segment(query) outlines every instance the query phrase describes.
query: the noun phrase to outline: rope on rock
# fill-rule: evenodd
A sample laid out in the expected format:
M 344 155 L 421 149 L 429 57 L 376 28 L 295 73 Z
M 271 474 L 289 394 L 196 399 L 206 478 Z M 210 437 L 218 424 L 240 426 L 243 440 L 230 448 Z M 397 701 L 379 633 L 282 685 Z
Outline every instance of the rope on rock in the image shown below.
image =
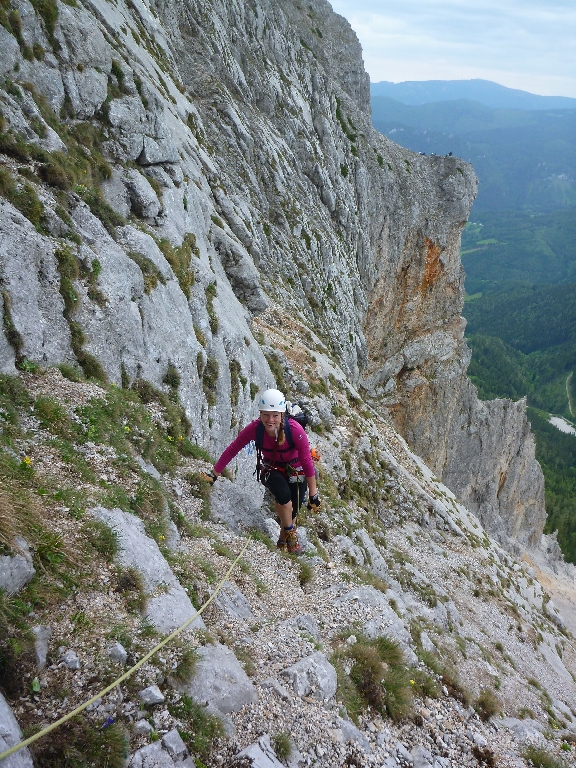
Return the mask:
M 242 549 L 233 562 L 213 593 L 200 609 L 150 651 L 131 668 L 107 687 L 66 715 L 25 740 L 18 743 L 0 754 L 0 763 L 7 757 L 23 748 L 28 746 L 57 728 L 83 711 L 90 705 L 107 694 L 118 685 L 127 679 L 159 650 L 172 640 L 194 621 L 217 596 L 232 571 L 246 550 L 251 539 L 248 538 Z

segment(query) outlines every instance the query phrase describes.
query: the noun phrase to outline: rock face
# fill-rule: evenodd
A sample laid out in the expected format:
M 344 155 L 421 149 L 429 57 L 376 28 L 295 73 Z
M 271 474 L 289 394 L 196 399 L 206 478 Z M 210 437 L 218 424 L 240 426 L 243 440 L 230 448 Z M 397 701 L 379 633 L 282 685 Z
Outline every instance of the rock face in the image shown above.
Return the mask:
M 42 59 L 25 58 L 15 37 L 1 27 L 2 72 L 15 82 L 0 98 L 5 128 L 28 142 L 29 173 L 21 176 L 22 157 L 6 166 L 17 191 L 32 183 L 45 210 L 41 227 L 14 191 L 0 201 L 0 283 L 6 338 L 0 339 L 0 370 L 11 373 L 24 358 L 45 365 L 77 360 L 89 371 L 95 358 L 111 381 L 129 383 L 143 377 L 161 388 L 170 365 L 180 373 L 179 397 L 192 423 L 192 437 L 217 453 L 253 414 L 254 391 L 275 381 L 252 324 L 261 313 L 274 323 L 276 306 L 318 340 L 356 388 L 389 412 L 397 428 L 431 467 L 498 534 L 531 543 L 541 535 L 543 515 L 542 482 L 521 404 L 480 404 L 465 375 L 469 355 L 463 339 L 463 273 L 458 251 L 460 235 L 478 184 L 472 169 L 458 158 L 421 157 L 390 142 L 371 128 L 368 81 L 356 36 L 325 0 L 257 0 L 249 5 L 223 0 L 129 4 L 92 0 L 76 8 L 60 3 L 52 37 L 28 0 L 17 0 L 26 45 L 39 44 L 46 53 Z M 93 160 L 85 182 L 50 167 L 55 150 Z M 254 460 L 243 451 L 235 463 L 240 484 L 251 476 Z M 63 269 L 68 253 L 77 265 L 68 284 Z M 95 193 L 99 180 L 111 211 Z M 64 124 L 85 126 L 71 137 Z
M 22 740 L 22 733 L 17 721 L 11 709 L 0 692 L 0 753 L 9 749 Z M 33 762 L 28 748 L 23 748 L 2 761 L 3 767 L 8 768 L 32 768 Z
M 118 557 L 119 563 L 126 568 L 133 568 L 139 571 L 142 577 L 147 598 L 145 615 L 159 632 L 168 633 L 179 627 L 196 612 L 187 594 L 174 575 L 154 540 L 146 535 L 143 522 L 134 515 L 115 509 L 109 510 L 99 506 L 92 511 L 93 516 L 117 532 L 120 549 Z M 188 626 L 202 629 L 205 625 L 200 615 Z
M 200 658 L 190 681 L 176 686 L 183 692 L 193 697 L 197 702 L 214 706 L 220 713 L 225 714 L 236 711 L 247 705 L 257 701 L 258 695 L 254 686 L 231 650 L 217 642 L 202 647 L 197 651 Z

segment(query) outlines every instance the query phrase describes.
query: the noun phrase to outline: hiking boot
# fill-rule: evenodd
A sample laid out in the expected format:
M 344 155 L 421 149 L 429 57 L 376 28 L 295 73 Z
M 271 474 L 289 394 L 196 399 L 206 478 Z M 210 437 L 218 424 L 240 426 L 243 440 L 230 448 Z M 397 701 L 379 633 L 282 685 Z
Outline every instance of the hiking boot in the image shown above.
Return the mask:
M 277 543 L 276 544 L 276 548 L 280 550 L 284 550 L 286 548 L 287 544 L 286 540 L 278 539 Z
M 302 550 L 301 544 L 300 544 L 297 531 L 295 525 L 289 530 L 285 530 L 287 552 L 290 554 L 301 554 Z

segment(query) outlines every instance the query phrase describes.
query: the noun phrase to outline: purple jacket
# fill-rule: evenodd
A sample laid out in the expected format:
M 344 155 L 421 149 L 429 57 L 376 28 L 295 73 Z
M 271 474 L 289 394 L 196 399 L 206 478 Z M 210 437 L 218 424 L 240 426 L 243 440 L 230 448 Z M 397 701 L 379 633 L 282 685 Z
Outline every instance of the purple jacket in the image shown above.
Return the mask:
M 310 453 L 310 449 L 307 436 L 302 426 L 292 419 L 290 425 L 291 433 L 294 444 L 294 448 L 288 448 L 287 441 L 276 450 L 276 462 L 289 463 L 296 467 L 302 466 L 306 478 L 315 476 L 314 465 Z M 239 452 L 252 441 L 256 440 L 256 432 L 257 426 L 260 422 L 259 418 L 253 421 L 240 431 L 237 437 L 224 451 L 215 465 L 214 470 L 220 473 Z M 264 431 L 262 453 L 264 461 L 271 461 L 274 452 L 275 440 Z

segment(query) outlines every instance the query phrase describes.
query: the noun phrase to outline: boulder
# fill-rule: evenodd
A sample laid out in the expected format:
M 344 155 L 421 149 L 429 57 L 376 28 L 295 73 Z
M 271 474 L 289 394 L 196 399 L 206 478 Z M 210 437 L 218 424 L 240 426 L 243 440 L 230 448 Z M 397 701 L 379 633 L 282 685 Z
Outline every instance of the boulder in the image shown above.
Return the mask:
M 27 543 L 22 538 L 17 538 L 15 543 L 19 550 L 15 555 L 0 556 L 0 589 L 4 590 L 9 594 L 15 594 L 27 584 L 31 581 L 35 574 L 35 570 Z
M 301 696 L 311 695 L 315 698 L 325 700 L 334 696 L 337 685 L 337 677 L 335 668 L 330 664 L 324 654 L 318 651 L 303 659 L 281 672 L 292 684 L 296 695 Z
M 34 645 L 36 657 L 37 669 L 40 671 L 45 668 L 48 649 L 48 643 L 52 634 L 52 629 L 48 626 L 35 626 L 32 630 L 34 637 Z
M 189 681 L 175 685 L 179 691 L 188 695 L 199 703 L 209 702 L 224 714 L 242 709 L 246 705 L 254 703 L 258 700 L 258 695 L 254 686 L 246 674 L 233 652 L 225 646 L 217 643 L 204 646 L 197 649 L 199 659 L 195 666 L 194 672 Z
M 149 597 L 146 608 L 146 615 L 157 630 L 163 633 L 168 633 L 179 627 L 196 612 L 187 594 L 174 575 L 154 540 L 146 535 L 143 522 L 134 515 L 116 509 L 110 510 L 99 506 L 91 511 L 93 516 L 117 531 L 120 548 L 117 561 L 124 567 L 132 567 L 138 570 L 143 578 L 146 592 L 149 596 L 160 586 L 163 593 L 153 597 Z M 202 628 L 206 626 L 199 615 L 189 626 L 193 628 Z
M 22 740 L 22 733 L 15 717 L 11 709 L 0 692 L 0 753 L 4 752 Z M 2 768 L 33 768 L 33 761 L 27 748 L 23 748 L 2 761 Z
M 174 768 L 175 763 L 167 751 L 162 746 L 162 742 L 156 741 L 138 750 L 127 759 L 126 768 Z M 179 763 L 181 768 L 183 763 Z
M 339 717 L 337 717 L 336 724 L 340 732 L 342 740 L 345 742 L 352 741 L 359 745 L 366 753 L 371 753 L 371 746 L 369 740 L 365 734 L 350 721 Z
M 223 478 L 213 486 L 211 494 L 211 510 L 213 518 L 222 522 L 235 532 L 251 528 L 263 528 L 263 517 L 261 509 L 262 499 L 264 491 L 263 487 L 255 484 L 253 491 L 249 493 L 237 484 Z
M 253 618 L 254 614 L 252 612 L 250 604 L 248 600 L 240 590 L 229 582 L 225 582 L 221 590 L 214 601 L 217 606 L 234 618 L 241 619 Z

